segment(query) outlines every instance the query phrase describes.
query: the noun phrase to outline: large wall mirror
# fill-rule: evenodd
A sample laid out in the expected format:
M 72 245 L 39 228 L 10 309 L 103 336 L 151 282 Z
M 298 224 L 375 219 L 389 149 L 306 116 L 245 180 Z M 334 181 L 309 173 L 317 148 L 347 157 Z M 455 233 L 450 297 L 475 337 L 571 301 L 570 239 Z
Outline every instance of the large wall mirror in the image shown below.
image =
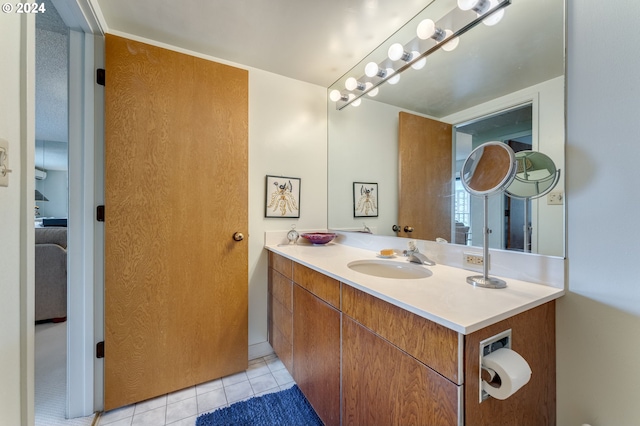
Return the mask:
M 376 97 L 363 96 L 359 107 L 349 105 L 339 111 L 331 100 L 328 105 L 328 226 L 334 230 L 363 230 L 365 225 L 376 234 L 442 241 L 477 246 L 482 210 L 474 200 L 464 199 L 466 193 L 459 182 L 459 166 L 474 148 L 487 141 L 499 141 L 510 145 L 514 150 L 539 151 L 549 157 L 558 169 L 564 169 L 565 53 L 565 0 L 512 0 L 500 22 L 495 26 L 478 25 L 461 36 L 458 47 L 452 51 L 439 50 L 428 56 L 426 66 L 420 70 L 409 69 L 403 72 L 397 85 L 382 84 Z M 490 247 L 563 257 L 565 253 L 564 229 L 565 211 L 563 203 L 564 180 L 562 176 L 550 194 L 536 199 L 519 200 L 499 195 L 491 196 L 490 208 L 495 210 Z M 419 22 L 426 18 L 436 21 L 446 19 L 457 7 L 457 0 L 434 0 L 419 14 L 329 88 L 345 92 L 346 78 L 363 76 L 365 64 L 371 61 L 379 63 L 386 57 L 390 45 L 396 42 L 405 43 L 413 37 Z M 354 214 L 353 182 L 377 183 L 377 216 L 365 217 Z M 528 248 L 514 242 L 528 229 Z M 524 227 L 520 215 L 527 202 L 529 228 Z

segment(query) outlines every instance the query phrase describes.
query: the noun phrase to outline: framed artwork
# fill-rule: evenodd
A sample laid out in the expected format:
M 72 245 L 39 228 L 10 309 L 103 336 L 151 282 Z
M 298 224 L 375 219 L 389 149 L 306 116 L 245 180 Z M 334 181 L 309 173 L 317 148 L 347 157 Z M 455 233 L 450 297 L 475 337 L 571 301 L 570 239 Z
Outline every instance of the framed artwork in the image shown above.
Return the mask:
M 378 217 L 378 183 L 353 182 L 353 197 L 354 217 Z
M 292 177 L 276 176 L 266 175 L 266 192 L 265 217 L 286 218 L 300 218 L 300 191 L 301 179 Z

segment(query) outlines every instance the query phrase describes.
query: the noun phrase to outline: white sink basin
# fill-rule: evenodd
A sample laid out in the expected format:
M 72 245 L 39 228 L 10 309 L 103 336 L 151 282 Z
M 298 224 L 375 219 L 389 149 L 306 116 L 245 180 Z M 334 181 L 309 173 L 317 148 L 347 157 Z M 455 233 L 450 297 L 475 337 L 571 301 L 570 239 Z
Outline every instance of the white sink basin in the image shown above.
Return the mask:
M 360 273 L 383 278 L 402 279 L 416 279 L 425 278 L 431 276 L 432 272 L 424 266 L 415 264 L 408 262 L 403 262 L 383 260 L 377 260 L 372 259 L 368 260 L 363 260 L 353 261 L 347 264 L 349 268 Z

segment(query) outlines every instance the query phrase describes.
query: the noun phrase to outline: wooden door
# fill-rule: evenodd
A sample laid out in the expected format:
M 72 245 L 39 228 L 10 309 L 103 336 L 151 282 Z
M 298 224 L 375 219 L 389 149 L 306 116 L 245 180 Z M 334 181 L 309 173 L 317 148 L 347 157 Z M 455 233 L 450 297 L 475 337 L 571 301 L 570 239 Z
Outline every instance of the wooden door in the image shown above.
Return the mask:
M 399 188 L 398 223 L 402 229 L 397 235 L 418 239 L 434 240 L 438 237 L 451 240 L 452 230 L 452 125 L 403 112 L 399 113 L 399 141 L 398 145 L 399 163 Z M 413 232 L 403 232 L 406 226 L 413 228 Z
M 235 231 L 247 235 L 248 76 L 246 71 L 107 34 L 106 40 L 105 145 L 106 194 L 105 253 L 105 410 L 133 403 L 246 369 L 248 361 L 248 259 L 247 240 L 236 242 L 233 237 Z

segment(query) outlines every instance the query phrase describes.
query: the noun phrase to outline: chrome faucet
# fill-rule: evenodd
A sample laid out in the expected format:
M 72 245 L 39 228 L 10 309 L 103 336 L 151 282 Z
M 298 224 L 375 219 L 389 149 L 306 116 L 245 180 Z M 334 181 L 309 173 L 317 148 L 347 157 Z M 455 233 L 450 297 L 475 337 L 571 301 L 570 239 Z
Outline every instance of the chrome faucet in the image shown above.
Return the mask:
M 403 251 L 404 256 L 408 257 L 408 261 L 414 263 L 430 266 L 434 266 L 435 262 L 431 260 L 425 255 L 419 252 L 418 248 L 415 241 L 409 241 L 409 249 Z

